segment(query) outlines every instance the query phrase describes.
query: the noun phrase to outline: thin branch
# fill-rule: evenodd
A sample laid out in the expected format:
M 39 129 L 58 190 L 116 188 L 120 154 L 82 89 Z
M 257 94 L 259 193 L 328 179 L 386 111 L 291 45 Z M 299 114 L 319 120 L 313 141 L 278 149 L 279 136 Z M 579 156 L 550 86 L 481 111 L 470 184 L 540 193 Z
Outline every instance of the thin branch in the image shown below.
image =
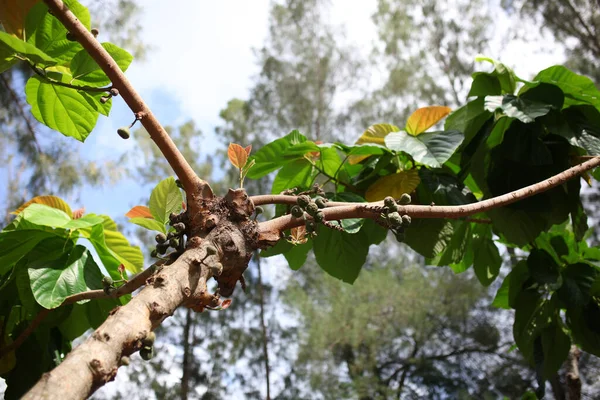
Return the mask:
M 397 211 L 401 214 L 406 214 L 418 218 L 449 218 L 453 219 L 466 217 L 510 204 L 549 190 L 562 184 L 578 176 L 584 172 L 600 166 L 600 157 L 596 157 L 581 164 L 572 167 L 543 181 L 503 195 L 474 203 L 455 206 L 429 206 L 419 205 L 399 206 Z M 323 210 L 325 219 L 329 221 L 353 218 L 376 218 L 380 213 L 381 202 L 373 203 L 352 203 L 344 205 L 332 205 Z M 288 229 L 304 224 L 304 220 L 285 215 L 259 224 L 260 233 L 271 233 L 270 237 L 274 237 L 273 232 L 282 232 Z M 272 200 L 289 201 L 278 196 L 272 196 Z M 253 202 L 256 197 L 259 202 L 267 199 L 255 195 Z
M 97 87 L 82 85 L 84 86 L 74 85 L 58 81 L 47 76 L 43 70 L 39 68 L 34 65 L 27 63 L 30 67 L 36 74 L 49 83 L 55 85 L 73 89 L 80 91 L 83 91 L 93 93 L 108 93 L 112 87 Z
M 118 89 L 120 95 L 135 115 L 141 117 L 141 122 L 168 162 L 183 185 L 188 196 L 198 197 L 198 194 L 204 197 L 212 197 L 212 191 L 207 183 L 198 177 L 165 130 L 123 73 L 115 61 L 96 39 L 83 25 L 61 0 L 44 0 L 52 13 L 68 30 L 79 42 L 106 74 L 111 81 L 114 88 Z
M 157 270 L 158 262 L 135 276 L 130 280 L 112 292 L 107 294 L 104 290 L 92 290 L 75 294 L 67 297 L 60 305 L 52 309 L 42 309 L 25 330 L 10 344 L 0 350 L 0 360 L 7 354 L 19 348 L 51 311 L 59 307 L 77 302 L 83 300 L 103 298 L 117 298 L 131 293 L 143 285 L 150 276 Z
M 260 303 L 260 314 L 262 334 L 263 353 L 264 357 L 266 380 L 266 400 L 270 400 L 270 368 L 269 363 L 268 342 L 268 338 L 266 325 L 265 320 L 264 291 L 262 278 L 261 265 L 261 260 L 258 252 L 255 252 L 255 258 L 257 266 L 258 272 L 258 280 Z

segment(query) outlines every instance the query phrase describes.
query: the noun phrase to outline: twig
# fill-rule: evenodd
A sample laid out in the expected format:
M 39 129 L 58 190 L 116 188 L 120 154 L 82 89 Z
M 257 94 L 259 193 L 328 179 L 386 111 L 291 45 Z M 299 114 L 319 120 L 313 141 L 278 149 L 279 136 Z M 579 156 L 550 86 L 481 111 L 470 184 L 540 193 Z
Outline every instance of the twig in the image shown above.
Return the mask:
M 97 93 L 108 93 L 112 87 L 99 87 L 85 86 L 74 85 L 58 81 L 49 77 L 39 68 L 32 64 L 28 64 L 33 71 L 39 76 L 43 79 L 47 81 L 51 84 L 64 87 L 86 92 Z
M 19 348 L 51 311 L 61 306 L 71 304 L 83 300 L 103 298 L 117 298 L 131 293 L 143 285 L 146 281 L 156 270 L 156 267 L 160 264 L 156 263 L 135 276 L 130 280 L 108 295 L 103 289 L 87 291 L 68 296 L 65 299 L 60 305 L 53 309 L 49 309 L 43 308 L 32 321 L 26 329 L 10 344 L 0 350 L 0 360 L 7 354 Z
M 207 183 L 198 177 L 165 130 L 123 73 L 115 61 L 96 39 L 83 25 L 61 0 L 44 0 L 52 13 L 74 36 L 110 79 L 114 88 L 118 89 L 120 95 L 135 115 L 143 116 L 141 122 L 168 162 L 183 185 L 188 196 L 193 196 L 199 191 L 203 197 L 212 197 L 212 191 Z
M 569 180 L 578 176 L 584 172 L 600 166 L 600 157 L 596 157 L 570 168 L 545 180 L 503 195 L 474 203 L 455 206 L 438 206 L 432 205 L 428 206 L 418 205 L 398 206 L 398 212 L 418 218 L 448 218 L 453 219 L 466 217 L 507 205 L 546 191 L 558 186 Z M 323 212 L 326 220 L 335 220 L 351 218 L 375 218 L 379 213 L 380 202 L 373 203 L 356 203 L 327 207 Z M 289 215 L 285 215 L 259 224 L 260 233 L 275 232 L 280 232 L 300 225 L 304 222 Z M 280 201 L 290 201 L 277 196 L 271 196 Z M 259 202 L 267 199 L 257 198 Z

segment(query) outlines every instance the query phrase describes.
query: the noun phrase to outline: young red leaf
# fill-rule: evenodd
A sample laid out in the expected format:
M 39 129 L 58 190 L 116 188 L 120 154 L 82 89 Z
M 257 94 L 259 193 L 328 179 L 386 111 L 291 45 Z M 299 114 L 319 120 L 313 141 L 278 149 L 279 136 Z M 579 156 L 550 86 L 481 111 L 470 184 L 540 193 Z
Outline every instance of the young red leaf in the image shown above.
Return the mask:
M 243 168 L 246 163 L 248 158 L 248 154 L 246 150 L 240 145 L 234 143 L 230 143 L 228 150 L 228 157 L 230 161 L 233 165 L 239 169 Z
M 134 206 L 130 211 L 125 214 L 128 218 L 149 218 L 153 219 L 154 218 L 151 213 L 149 208 L 146 206 Z
M 249 157 L 252 147 L 252 145 L 248 145 L 245 149 L 246 152 Z
M 82 217 L 84 215 L 85 211 L 85 207 L 82 207 L 78 209 L 73 211 L 72 214 L 72 218 L 74 219 L 78 219 Z

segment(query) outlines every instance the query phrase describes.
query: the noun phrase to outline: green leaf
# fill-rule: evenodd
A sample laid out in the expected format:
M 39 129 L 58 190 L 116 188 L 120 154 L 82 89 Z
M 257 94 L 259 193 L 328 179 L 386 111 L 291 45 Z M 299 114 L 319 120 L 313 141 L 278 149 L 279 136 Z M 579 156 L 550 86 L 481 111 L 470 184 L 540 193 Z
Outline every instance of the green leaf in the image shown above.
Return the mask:
M 591 298 L 590 290 L 599 273 L 597 269 L 585 263 L 568 264 L 562 271 L 563 284 L 558 291 L 558 298 L 569 308 L 582 308 L 587 305 Z
M 161 223 L 154 219 L 139 217 L 135 218 L 132 218 L 127 221 L 137 225 L 149 230 L 154 231 L 163 232 L 161 233 L 166 233 L 166 229 L 165 225 Z
M 492 303 L 492 306 L 505 309 L 510 309 L 509 299 L 509 295 L 510 279 L 508 275 L 503 281 L 502 285 L 498 290 Z
M 538 283 L 543 285 L 546 284 L 556 284 L 560 275 L 559 267 L 554 260 L 554 259 L 546 250 L 533 249 L 528 256 L 527 263 L 530 276 Z
M 494 112 L 499 109 L 508 117 L 515 118 L 525 123 L 531 123 L 538 117 L 546 115 L 554 106 L 548 103 L 536 101 L 512 95 L 507 95 L 503 96 L 485 96 L 485 108 L 487 111 Z
M 451 221 L 440 219 L 415 219 L 406 230 L 406 236 L 405 243 L 417 252 L 427 258 L 434 258 L 444 250 L 452 237 L 453 231 L 453 226 Z
M 490 95 L 501 95 L 501 90 L 500 83 L 497 77 L 491 74 L 483 72 L 477 72 L 472 75 L 473 79 L 473 82 L 467 97 L 477 96 L 478 97 L 484 97 Z
M 67 215 L 64 211 L 42 204 L 33 203 L 23 210 L 21 214 L 24 220 L 37 225 L 61 228 L 65 226 L 72 221 L 71 216 Z
M 589 155 L 597 156 L 600 155 L 600 113 L 596 108 L 589 106 L 573 106 L 563 111 L 563 115 L 569 128 L 568 130 L 563 130 L 557 131 L 560 135 L 567 138 L 572 145 L 585 149 Z
M 415 136 L 410 135 L 402 131 L 389 133 L 385 138 L 385 142 L 387 147 L 392 150 L 405 152 L 413 157 L 416 161 L 431 167 L 436 168 L 441 167 L 443 163 L 449 159 L 462 142 L 464 138 L 463 134 L 459 131 L 451 130 L 452 131 L 434 132 L 428 132 Z
M 173 177 L 168 177 L 160 182 L 153 190 L 150 197 L 149 206 L 151 213 L 158 222 L 164 226 L 169 222 L 169 215 L 172 213 L 179 213 L 182 208 L 183 197 Z
M 326 174 L 332 177 L 335 177 L 342 162 L 335 148 L 331 147 L 325 148 L 320 148 L 320 158 L 316 163 Z
M 353 283 L 358 276 L 368 254 L 369 240 L 364 231 L 360 230 L 356 235 L 329 229 L 320 225 L 317 237 L 313 239 L 314 244 L 313 248 L 316 260 L 320 267 L 329 274 L 334 277 L 348 283 Z
M 482 285 L 489 286 L 497 277 L 502 263 L 502 259 L 500 255 L 497 247 L 491 237 L 491 228 L 478 226 L 475 229 L 477 236 L 473 239 L 471 244 L 474 251 L 473 266 L 475 274 Z
M 92 328 L 87 318 L 86 311 L 87 304 L 84 305 L 80 304 L 74 304 L 72 309 L 68 317 L 58 325 L 58 328 L 66 339 L 71 341 L 79 337 L 89 329 Z
M 366 219 L 360 218 L 350 218 L 341 220 L 341 224 L 343 229 L 347 232 L 352 234 L 358 232 L 362 227 Z M 347 202 L 367 202 L 364 198 L 360 196 L 350 192 L 341 192 L 333 195 L 331 198 L 332 201 Z
M 17 38 L 7 33 L 0 31 L 0 57 L 3 61 L 0 67 L 0 72 L 2 72 L 10 67 L 17 61 L 21 59 L 29 60 L 32 64 L 36 64 L 42 66 L 51 66 L 56 64 L 58 60 L 56 60 L 36 47 Z
M 484 98 L 482 97 L 468 103 L 464 106 L 451 113 L 446 119 L 444 127 L 445 130 L 457 130 L 461 132 L 465 135 L 465 139 L 463 142 L 463 146 L 467 146 L 480 130 L 488 119 L 493 115 L 484 109 Z
M 509 281 L 508 288 L 508 302 L 510 307 L 514 309 L 517 307 L 517 301 L 519 296 L 523 290 L 523 286 L 530 277 L 526 260 L 520 260 L 513 268 L 507 277 Z
M 454 232 L 448 245 L 441 257 L 437 265 L 444 266 L 462 262 L 468 247 L 471 243 L 471 223 L 463 221 L 457 221 L 453 230 Z
M 293 160 L 294 159 L 286 159 L 283 155 L 287 149 L 299 143 L 302 143 L 306 141 L 306 137 L 295 130 L 284 137 L 276 140 L 259 149 L 254 156 L 249 159 L 248 161 L 255 160 L 255 166 L 248 172 L 247 177 L 251 179 L 258 179 L 280 168 L 284 165 Z
M 271 194 L 279 194 L 284 190 L 296 187 L 307 188 L 311 183 L 314 175 L 313 171 L 313 167 L 309 161 L 305 159 L 300 159 L 291 162 L 283 166 L 277 174 L 273 182 Z
M 32 291 L 37 302 L 48 310 L 59 306 L 64 300 L 68 296 L 90 290 L 102 288 L 102 273 L 85 247 L 81 246 L 76 246 L 67 259 L 62 258 L 54 262 L 50 262 L 46 267 L 28 268 Z M 83 300 L 79 303 L 83 303 L 90 300 Z
M 118 231 L 115 223 L 109 216 L 102 216 L 104 219 L 104 224 L 81 230 L 82 236 L 88 239 L 94 247 L 104 266 L 113 279 L 120 279 L 120 274 L 118 268 L 122 263 L 127 270 L 133 273 L 139 273 L 143 267 L 143 256 L 141 250 L 136 246 L 131 246 L 125 237 Z
M 70 64 L 70 68 L 74 79 L 81 81 L 88 85 L 100 87 L 112 83 L 96 62 L 85 49 L 81 49 L 73 58 Z M 109 53 L 123 72 L 125 72 L 133 60 L 133 56 L 123 49 L 111 43 L 102 43 L 102 47 Z
M 87 214 L 80 218 L 70 221 L 65 225 L 61 228 L 68 229 L 79 229 L 91 227 L 95 225 L 102 224 L 104 220 L 103 218 L 97 215 L 93 214 Z
M 17 231 L 12 231 L 0 232 L 0 275 L 7 273 L 11 268 L 15 264 L 35 247 L 39 243 L 43 240 L 55 236 L 51 233 L 42 231 L 30 230 L 21 230 Z
M 567 321 L 567 326 L 570 328 L 573 341 L 585 351 L 600 357 L 600 329 L 597 322 L 600 321 L 600 309 L 595 302 L 591 302 L 584 308 L 568 308 L 566 313 Z
M 368 245 L 376 245 L 382 242 L 386 239 L 388 231 L 371 219 L 366 219 L 361 227 L 361 231 L 365 233 L 365 235 L 368 239 Z
M 567 358 L 571 345 L 571 341 L 568 335 L 564 331 L 560 323 L 554 323 L 553 325 L 545 329 L 544 330 L 541 335 L 541 340 L 544 357 L 542 372 L 543 379 L 549 379 L 553 377 Z
M 66 136 L 72 137 L 82 142 L 87 138 L 96 124 L 98 113 L 95 108 L 89 103 L 84 95 L 78 91 L 73 89 L 55 85 L 44 81 L 39 76 L 33 76 L 28 81 L 25 89 L 27 101 L 31 106 L 32 113 L 37 120 L 47 126 L 60 132 Z
M 55 59 L 62 64 L 66 64 L 73 58 L 74 54 L 83 47 L 77 42 L 68 40 L 66 36 L 68 31 L 59 20 L 48 12 L 48 7 L 41 2 L 32 7 L 26 18 L 25 30 L 27 38 L 27 42 L 33 45 Z M 75 0 L 67 0 L 65 3 L 83 25 L 89 30 L 90 28 L 90 15 L 88 9 Z
M 516 88 L 516 82 L 518 78 L 516 76 L 512 69 L 501 63 L 491 58 L 483 56 L 479 56 L 474 59 L 479 62 L 486 61 L 492 63 L 494 67 L 494 72 L 493 70 L 492 75 L 496 77 L 500 83 L 500 86 L 503 92 L 511 94 L 515 92 Z
M 516 302 L 515 318 L 513 328 L 513 335 L 516 343 L 521 351 L 527 359 L 532 360 L 533 356 L 533 344 L 535 340 L 547 326 L 551 323 L 552 317 L 557 310 L 555 298 L 553 297 L 549 299 L 533 290 L 527 290 L 520 293 Z
M 593 81 L 589 78 L 585 76 L 577 74 L 562 66 L 553 66 L 542 71 L 534 78 L 534 82 L 543 82 L 552 84 L 557 86 L 563 91 L 565 98 L 563 107 L 566 108 L 573 105 L 584 104 L 592 104 L 596 109 L 600 110 L 600 92 L 596 87 Z
M 309 239 L 306 243 L 298 245 L 292 245 L 292 248 L 284 253 L 284 256 L 288 262 L 289 265 L 292 270 L 297 270 L 301 268 L 305 264 L 307 257 L 308 253 L 313 247 L 312 240 Z
M 294 246 L 293 244 L 284 239 L 280 239 L 275 245 L 260 252 L 260 256 L 263 258 L 271 257 L 277 255 L 282 254 L 286 252 L 291 250 Z

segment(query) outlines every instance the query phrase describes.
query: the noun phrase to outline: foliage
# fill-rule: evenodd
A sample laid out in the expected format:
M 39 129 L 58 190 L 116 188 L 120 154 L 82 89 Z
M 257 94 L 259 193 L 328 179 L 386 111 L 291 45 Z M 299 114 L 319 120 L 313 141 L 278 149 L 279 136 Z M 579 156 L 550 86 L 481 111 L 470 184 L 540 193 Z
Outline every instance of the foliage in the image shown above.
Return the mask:
M 309 137 L 296 130 L 263 146 L 250 156 L 250 148 L 232 142 L 227 155 L 241 177 L 260 180 L 273 173 L 271 193 L 310 196 L 301 214 L 306 221 L 305 236 L 297 230 L 261 254 L 265 257 L 283 253 L 293 270 L 302 267 L 312 249 L 316 262 L 328 275 L 348 283 L 382 273 L 382 292 L 399 292 L 388 269 L 369 274 L 362 272 L 371 246 L 385 240 L 387 227 L 431 265 L 449 266 L 458 273 L 473 267 L 474 275 L 483 286 L 490 286 L 499 275 L 501 263 L 499 245 L 520 250 L 524 254 L 504 280 L 493 305 L 516 310 L 512 337 L 526 361 L 535 367 L 539 396 L 543 396 L 544 382 L 557 373 L 573 343 L 592 354 L 600 356 L 600 298 L 599 249 L 586 244 L 587 218 L 581 202 L 579 180 L 572 180 L 535 196 L 476 215 L 476 219 L 399 219 L 402 230 L 391 224 L 390 205 L 375 219 L 352 218 L 342 221 L 318 221 L 317 216 L 328 201 L 360 203 L 410 193 L 414 204 L 461 206 L 488 199 L 543 181 L 573 165 L 583 157 L 600 155 L 600 93 L 590 79 L 559 66 L 548 67 L 530 81 L 521 80 L 509 67 L 483 56 L 477 60 L 492 63 L 493 71 L 473 73 L 469 102 L 448 115 L 448 107 L 436 106 L 417 109 L 406 121 L 404 132 L 391 123 L 371 125 L 354 145 L 318 140 L 335 136 L 324 128 L 334 116 L 326 106 L 315 116 L 284 108 L 276 110 L 279 126 L 291 123 L 310 130 Z M 0 312 L 3 345 L 9 346 L 42 311 L 58 308 L 17 350 L 4 356 L 0 369 L 8 384 L 7 398 L 17 398 L 43 373 L 59 363 L 70 349 L 70 341 L 101 324 L 113 307 L 127 303 L 129 296 L 65 304 L 71 296 L 102 288 L 108 295 L 125 270 L 133 273 L 141 271 L 143 258 L 139 248 L 131 246 L 108 216 L 74 214 L 65 202 L 54 197 L 36 198 L 18 210 L 16 218 L 0 232 Z M 34 118 L 49 127 L 82 142 L 90 135 L 100 114 L 108 116 L 113 95 L 106 75 L 76 41 L 69 40 L 66 30 L 41 2 L 33 6 L 23 22 L 21 38 L 0 31 L 0 69 L 5 70 L 22 61 L 34 71 L 24 88 Z M 306 103 L 329 104 L 335 91 L 325 91 L 332 66 L 330 52 L 306 37 L 301 25 L 287 23 L 311 17 L 314 9 L 295 1 L 292 8 L 274 7 L 273 18 L 299 39 L 295 44 L 314 50 L 316 63 L 300 65 L 302 74 L 317 71 L 315 82 L 305 87 L 296 79 L 283 84 L 299 87 Z M 185 207 L 181 191 L 173 177 L 161 181 L 153 190 L 147 206 L 137 206 L 128 213 L 132 223 L 163 234 L 179 231 L 171 218 Z M 267 112 L 282 77 L 298 75 L 293 63 L 263 51 L 266 78 L 258 88 L 248 111 L 244 103 L 232 102 L 222 115 L 232 130 L 240 126 L 239 114 Z M 351 372 L 372 379 L 360 369 L 367 365 L 377 369 L 370 352 L 378 337 L 351 338 L 338 349 Z M 133 56 L 112 43 L 102 44 L 124 72 Z M 419 334 L 427 335 L 429 320 L 422 315 L 402 314 L 396 317 L 418 327 Z M 87 29 L 91 29 L 89 11 L 75 0 L 66 2 Z M 446 305 L 440 297 L 441 314 L 452 323 L 469 315 Z M 105 268 L 103 272 L 78 239 L 88 240 Z M 339 313 L 351 313 L 356 301 L 332 303 L 330 307 L 344 306 Z M 413 289 L 429 283 L 410 268 L 406 275 L 415 274 Z M 276 218 L 291 211 L 281 204 L 274 209 Z M 398 45 L 391 40 L 385 54 L 399 53 Z M 415 373 L 424 381 L 439 368 Z M 426 131 L 446 117 L 443 130 Z M 306 302 L 310 312 L 318 312 L 297 292 L 297 302 Z M 342 287 L 350 299 L 361 292 Z M 359 332 L 367 334 L 363 321 L 355 321 Z M 459 390 L 453 381 L 439 390 Z M 179 133 L 184 136 L 195 132 L 192 125 Z M 401 192 L 384 193 L 391 183 Z M 371 383 L 357 379 L 352 384 L 368 387 Z M 439 295 L 440 284 L 426 287 Z M 395 40 L 405 40 L 402 32 L 396 32 Z M 390 3 L 381 1 L 380 8 L 391 7 Z M 297 101 L 300 111 L 310 109 Z M 28 368 L 34 358 L 36 368 Z

